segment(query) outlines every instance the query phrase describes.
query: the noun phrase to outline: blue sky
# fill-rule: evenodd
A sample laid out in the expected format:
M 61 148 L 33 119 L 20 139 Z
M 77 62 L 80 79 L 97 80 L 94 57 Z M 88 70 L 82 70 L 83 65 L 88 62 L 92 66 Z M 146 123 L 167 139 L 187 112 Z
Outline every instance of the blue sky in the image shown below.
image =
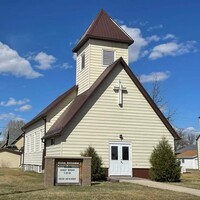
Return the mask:
M 146 89 L 151 88 L 155 76 L 161 85 L 162 94 L 168 103 L 166 109 L 176 110 L 173 121 L 173 126 L 193 131 L 200 131 L 200 126 L 197 119 L 200 114 L 200 97 L 199 93 L 200 73 L 200 25 L 199 21 L 200 17 L 200 2 L 193 0 L 189 1 L 185 0 L 168 1 L 150 0 L 121 0 L 109 1 L 104 0 L 98 1 L 90 0 L 86 1 L 48 0 L 0 0 L 0 118 L 0 130 L 4 128 L 10 119 L 22 119 L 27 122 L 58 96 L 67 90 L 75 84 L 75 60 L 72 51 L 73 47 L 100 10 L 102 8 L 125 29 L 136 42 L 129 48 L 129 66 L 140 79 Z

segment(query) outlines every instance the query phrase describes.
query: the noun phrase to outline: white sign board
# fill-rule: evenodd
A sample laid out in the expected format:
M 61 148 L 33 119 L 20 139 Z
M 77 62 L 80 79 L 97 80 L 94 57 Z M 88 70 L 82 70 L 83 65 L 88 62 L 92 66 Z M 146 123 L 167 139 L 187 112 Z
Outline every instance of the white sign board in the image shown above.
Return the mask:
M 79 183 L 79 162 L 78 164 L 73 162 L 65 162 L 59 163 L 58 161 L 57 170 L 57 183 L 60 184 L 64 184 L 77 183 L 75 184 Z

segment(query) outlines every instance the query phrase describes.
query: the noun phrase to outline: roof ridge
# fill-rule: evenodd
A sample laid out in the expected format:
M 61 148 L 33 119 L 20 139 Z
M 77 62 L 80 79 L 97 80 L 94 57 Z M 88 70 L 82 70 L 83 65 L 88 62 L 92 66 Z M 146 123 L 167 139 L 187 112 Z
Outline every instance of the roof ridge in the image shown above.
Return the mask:
M 44 138 L 48 138 L 62 133 L 66 127 L 76 115 L 78 112 L 85 104 L 88 100 L 104 81 L 112 71 L 117 65 L 119 63 L 121 63 L 124 69 L 138 89 L 152 108 L 157 115 L 165 126 L 175 139 L 180 139 L 178 135 L 173 128 L 169 122 L 153 101 L 142 85 L 123 59 L 121 56 L 119 59 L 118 59 L 104 70 L 103 72 L 93 84 L 89 89 L 77 96 L 76 97 L 72 103 L 63 113 L 58 119 L 55 123 L 50 129 L 44 137 Z M 56 129 L 57 131 L 62 124 L 63 129 L 59 132 L 56 132 Z M 54 135 L 54 131 L 55 129 L 55 134 Z
M 102 8 L 96 17 L 93 21 L 91 25 L 91 32 L 96 28 L 97 24 L 98 23 L 100 19 L 103 14 L 106 14 L 106 11 L 105 13 L 103 9 Z M 92 27 L 92 25 L 96 20 L 96 24 Z M 89 31 L 90 31 L 90 30 L 89 29 Z
M 97 15 L 88 28 L 72 50 L 73 52 L 77 52 L 89 39 L 93 39 L 109 41 L 125 43 L 129 45 L 130 45 L 134 42 L 132 38 L 112 19 L 102 8 L 101 10 Z
M 48 113 L 49 112 L 53 109 L 55 105 L 59 104 L 62 100 L 74 91 L 78 89 L 78 87 L 79 86 L 75 85 L 68 90 L 63 93 L 55 99 L 48 105 L 37 115 L 31 120 L 22 127 L 22 129 L 25 129 L 34 123 L 46 116 Z

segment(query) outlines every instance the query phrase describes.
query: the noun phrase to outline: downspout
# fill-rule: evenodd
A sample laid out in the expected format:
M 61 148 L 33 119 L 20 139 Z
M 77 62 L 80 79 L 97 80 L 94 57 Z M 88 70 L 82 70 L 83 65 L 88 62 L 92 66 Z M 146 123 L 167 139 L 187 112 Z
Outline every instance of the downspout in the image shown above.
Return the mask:
M 22 155 L 20 160 L 20 164 L 23 168 L 24 166 L 24 159 L 25 145 L 25 131 L 26 130 L 22 129 L 23 133 L 22 134 L 23 139 L 24 137 L 23 141 L 23 145 L 22 154 L 20 155 Z
M 42 158 L 42 170 L 46 169 L 45 168 L 45 163 L 46 149 L 46 140 L 44 139 L 42 139 L 42 141 L 44 144 L 44 146 Z M 46 124 L 47 120 L 45 115 L 42 119 L 44 120 L 44 135 L 46 135 Z

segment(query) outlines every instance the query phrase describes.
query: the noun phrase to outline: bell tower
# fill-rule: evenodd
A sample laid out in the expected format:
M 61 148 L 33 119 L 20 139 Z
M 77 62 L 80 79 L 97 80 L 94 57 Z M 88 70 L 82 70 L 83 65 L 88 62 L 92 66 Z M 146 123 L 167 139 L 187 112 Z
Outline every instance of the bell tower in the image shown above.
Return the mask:
M 105 69 L 107 67 L 114 62 L 118 58 L 122 57 L 128 65 L 128 46 L 134 42 L 132 38 L 118 25 L 110 17 L 104 10 L 101 10 L 96 17 L 84 34 L 73 49 L 73 52 L 77 54 L 76 69 L 76 83 L 79 87 L 78 95 L 83 92 L 90 88 L 90 87 L 96 80 Z

